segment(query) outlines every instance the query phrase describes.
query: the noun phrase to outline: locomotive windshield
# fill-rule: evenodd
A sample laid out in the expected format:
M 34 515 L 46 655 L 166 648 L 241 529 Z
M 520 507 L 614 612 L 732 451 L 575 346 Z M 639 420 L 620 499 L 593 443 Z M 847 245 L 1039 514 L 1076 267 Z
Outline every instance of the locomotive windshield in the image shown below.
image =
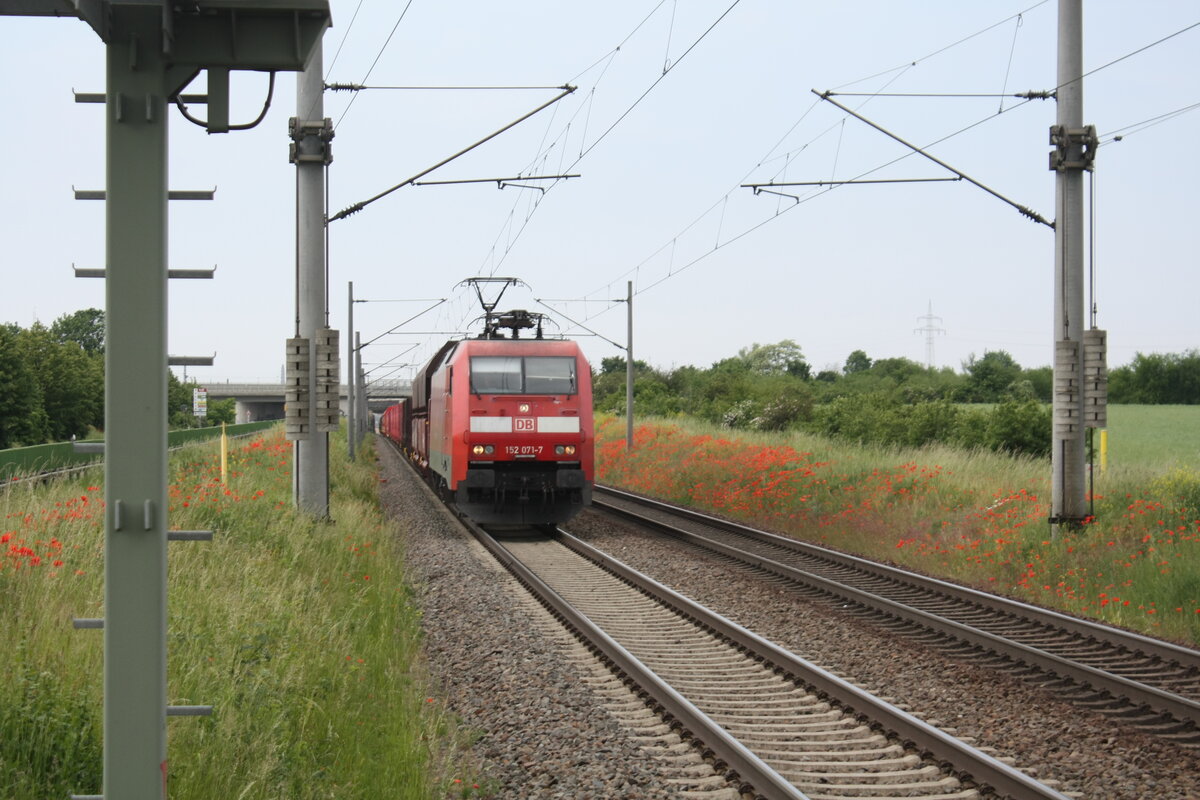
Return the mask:
M 574 357 L 547 356 L 475 356 L 470 358 L 470 381 L 472 394 L 575 394 L 577 385 L 576 376 L 576 363 Z

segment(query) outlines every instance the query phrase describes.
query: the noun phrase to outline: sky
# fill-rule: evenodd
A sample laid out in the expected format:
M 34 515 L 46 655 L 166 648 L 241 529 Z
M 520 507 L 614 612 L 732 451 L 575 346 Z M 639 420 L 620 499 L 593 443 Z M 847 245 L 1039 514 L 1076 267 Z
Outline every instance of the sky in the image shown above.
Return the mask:
M 406 186 L 329 226 L 329 324 L 346 332 L 348 282 L 355 284 L 355 320 L 370 378 L 407 378 L 446 338 L 478 330 L 479 302 L 462 280 L 475 276 L 519 278 L 499 304 L 549 314 L 548 330 L 579 339 L 593 364 L 625 353 L 627 281 L 634 282 L 634 357 L 661 368 L 710 365 L 752 345 L 794 340 L 815 370 L 840 368 L 853 350 L 925 363 L 931 337 L 935 366 L 959 369 L 970 356 L 1003 349 L 1028 368 L 1052 363 L 1054 233 L 966 181 L 781 187 L 790 197 L 755 193 L 746 183 L 950 177 L 950 173 L 814 95 L 811 90 L 845 92 L 836 100 L 1023 206 L 1054 217 L 1054 175 L 1047 167 L 1054 102 L 997 96 L 1055 88 L 1056 2 L 714 0 L 608 0 L 603 3 L 470 0 L 331 0 L 333 24 L 324 39 L 324 79 L 380 87 L 543 87 L 514 89 L 381 89 L 326 93 L 324 113 L 337 126 L 329 177 L 330 215 L 403 182 L 548 102 L 568 83 L 576 91 L 422 180 L 452 181 L 524 176 L 518 187 L 491 182 Z M 1169 116 L 1200 101 L 1200 2 L 1092 0 L 1084 9 L 1084 117 L 1102 136 L 1094 176 L 1094 292 L 1097 326 L 1109 330 L 1109 368 L 1130 362 L 1135 353 L 1180 352 L 1200 346 L 1198 209 L 1200 109 Z M 213 136 L 170 112 L 170 187 L 217 190 L 215 201 L 171 203 L 170 267 L 218 269 L 213 281 L 173 281 L 170 290 L 169 353 L 216 356 L 215 366 L 188 369 L 200 382 L 278 381 L 295 317 L 295 167 L 288 163 L 287 119 L 296 115 L 295 75 L 281 72 L 265 121 L 253 130 Z M 73 199 L 72 190 L 104 188 L 103 107 L 73 103 L 72 91 L 103 92 L 104 46 L 86 23 L 69 19 L 0 18 L 0 95 L 8 111 L 5 191 L 0 196 L 6 248 L 0 320 L 27 326 L 104 303 L 102 280 L 73 278 L 72 267 L 103 267 L 104 204 Z M 267 95 L 266 74 L 234 73 L 232 122 L 253 120 Z M 203 75 L 187 91 L 204 92 Z

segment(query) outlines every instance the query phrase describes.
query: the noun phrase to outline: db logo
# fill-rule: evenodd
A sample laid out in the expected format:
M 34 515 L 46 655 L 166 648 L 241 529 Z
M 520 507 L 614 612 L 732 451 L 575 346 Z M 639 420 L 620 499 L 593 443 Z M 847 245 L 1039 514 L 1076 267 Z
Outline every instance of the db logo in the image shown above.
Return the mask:
M 514 430 L 520 432 L 532 432 L 536 430 L 535 418 L 515 418 L 514 426 Z

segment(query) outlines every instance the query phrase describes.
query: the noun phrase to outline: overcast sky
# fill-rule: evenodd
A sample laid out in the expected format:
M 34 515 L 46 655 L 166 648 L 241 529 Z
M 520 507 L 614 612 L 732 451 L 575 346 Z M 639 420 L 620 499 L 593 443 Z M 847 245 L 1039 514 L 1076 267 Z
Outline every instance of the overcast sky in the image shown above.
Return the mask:
M 925 362 L 927 327 L 934 327 L 934 363 L 959 369 L 968 356 L 1002 348 L 1028 367 L 1052 362 L 1053 232 L 964 181 L 783 189 L 799 199 L 754 193 L 740 183 L 949 176 L 939 167 L 812 95 L 811 89 L 851 92 L 1008 94 L 1055 88 L 1057 9 L 1051 2 L 716 0 L 612 0 L 589 4 L 528 0 L 332 0 L 333 26 L 324 37 L 326 81 L 383 86 L 578 86 L 575 93 L 424 180 L 579 174 L 578 179 L 538 182 L 546 191 L 487 183 L 405 188 L 330 226 L 331 326 L 345 330 L 348 280 L 368 303 L 356 305 L 356 326 L 366 341 L 444 301 L 363 351 L 374 377 L 423 361 L 449 333 L 468 330 L 480 309 L 462 280 L 474 275 L 517 277 L 528 286 L 509 289 L 501 305 L 555 313 L 558 330 L 580 338 L 593 363 L 618 354 L 626 339 L 626 281 L 635 285 L 635 356 L 659 367 L 710 364 L 754 343 L 797 342 L 815 369 L 840 368 L 851 351 Z M 1198 110 L 1139 125 L 1200 102 L 1200 26 L 1200 2 L 1095 0 L 1084 5 L 1085 117 L 1102 135 L 1095 176 L 1097 325 L 1110 331 L 1110 367 L 1128 362 L 1136 352 L 1178 352 L 1199 346 Z M 288 164 L 287 120 L 296 114 L 295 76 L 281 73 L 270 112 L 255 130 L 211 137 L 171 112 L 170 184 L 173 189 L 217 188 L 216 201 L 171 203 L 170 266 L 219 268 L 214 281 L 175 281 L 170 289 L 170 353 L 217 356 L 216 367 L 188 370 L 203 382 L 278 379 L 294 318 L 294 167 Z M 6 246 L 0 319 L 26 326 L 104 302 L 102 281 L 73 278 L 71 266 L 103 267 L 103 203 L 73 200 L 71 188 L 104 188 L 102 106 L 74 104 L 71 91 L 103 92 L 103 44 L 78 20 L 0 18 L 0 94 L 7 112 L 5 190 L 0 196 Z M 550 100 L 555 90 L 380 90 L 326 93 L 325 112 L 337 124 L 330 184 L 331 214 L 409 178 Z M 942 159 L 1015 201 L 1053 218 L 1054 174 L 1047 169 L 1053 100 L 855 96 L 837 99 Z M 234 74 L 234 122 L 256 117 L 267 91 L 265 74 Z

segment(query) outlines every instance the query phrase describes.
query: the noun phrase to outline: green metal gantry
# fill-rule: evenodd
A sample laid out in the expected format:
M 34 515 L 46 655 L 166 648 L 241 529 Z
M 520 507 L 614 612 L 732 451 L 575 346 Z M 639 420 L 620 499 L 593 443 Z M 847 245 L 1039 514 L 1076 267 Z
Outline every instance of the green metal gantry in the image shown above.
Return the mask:
M 195 713 L 196 708 L 167 706 L 167 335 L 168 109 L 175 96 L 202 70 L 208 70 L 210 132 L 228 131 L 228 80 L 230 70 L 301 71 L 330 21 L 328 0 L 194 0 L 183 4 L 161 0 L 0 0 L 0 15 L 77 17 L 90 24 L 107 48 L 106 127 L 106 327 L 104 711 L 104 800 L 164 800 L 167 794 L 166 716 Z

